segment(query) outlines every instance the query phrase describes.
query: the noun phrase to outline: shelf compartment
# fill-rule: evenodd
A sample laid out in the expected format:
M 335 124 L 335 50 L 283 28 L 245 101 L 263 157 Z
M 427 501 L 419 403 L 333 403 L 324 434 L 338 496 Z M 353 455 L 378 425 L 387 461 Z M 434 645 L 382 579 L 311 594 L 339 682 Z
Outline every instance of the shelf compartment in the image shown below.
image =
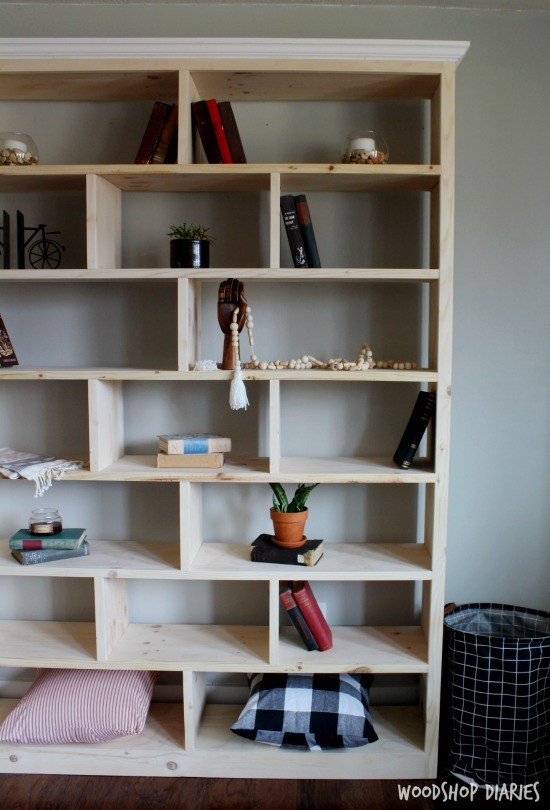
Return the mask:
M 22 566 L 14 560 L 7 547 L 7 539 L 0 542 L 0 576 L 5 575 L 30 577 L 47 575 L 53 577 L 130 576 L 134 578 L 155 579 L 163 577 L 170 579 L 181 578 L 181 572 L 179 568 L 179 549 L 176 543 L 159 541 L 146 542 L 132 541 L 91 541 L 91 554 L 88 556 L 41 564 L 36 566 Z
M 379 737 L 377 742 L 360 748 L 318 752 L 296 751 L 275 748 L 246 740 L 232 733 L 229 728 L 239 715 L 242 707 L 236 706 L 207 704 L 198 730 L 196 752 L 205 752 L 207 758 L 198 760 L 193 766 L 193 774 L 199 776 L 212 776 L 212 758 L 215 757 L 216 776 L 232 778 L 243 769 L 243 760 L 258 778 L 291 778 L 302 779 L 308 776 L 308 769 L 320 779 L 356 779 L 359 775 L 365 779 L 396 778 L 417 778 L 426 772 L 424 748 L 424 725 L 418 707 L 404 706 L 378 707 L 372 709 L 373 723 Z
M 234 672 L 262 670 L 266 669 L 268 656 L 268 626 L 207 625 L 203 624 L 135 624 L 128 625 L 109 657 L 107 665 L 134 667 L 146 667 L 162 670 L 173 670 L 175 666 L 201 671 L 221 670 Z
M 331 580 L 343 578 L 350 580 L 418 581 L 431 579 L 431 562 L 424 544 L 397 543 L 368 544 L 352 543 L 325 543 L 323 556 L 315 567 L 283 566 L 278 564 L 260 563 L 250 561 L 250 545 L 243 543 L 203 542 L 193 561 L 189 576 L 200 578 L 225 579 L 232 577 L 236 579 L 261 579 L 280 580 L 302 576 L 310 580 Z
M 27 666 L 54 667 L 96 667 L 96 638 L 95 623 L 89 622 L 49 621 L 35 620 L 2 620 L 0 624 L 0 636 L 2 640 L 0 651 L 0 666 L 19 667 L 23 664 Z
M 294 627 L 282 627 L 280 632 L 279 655 L 279 667 L 288 672 L 319 672 L 412 673 L 424 673 L 428 671 L 426 638 L 421 628 L 414 626 L 378 627 L 354 626 L 332 626 L 334 648 L 324 652 L 307 652 Z
M 0 743 L 0 762 L 5 773 L 93 774 L 120 776 L 168 776 L 181 775 L 186 760 L 183 748 L 183 708 L 181 703 L 152 703 L 142 732 L 138 735 L 123 738 L 99 745 L 83 744 L 33 746 Z M 17 700 L 0 698 L 0 723 L 17 704 Z

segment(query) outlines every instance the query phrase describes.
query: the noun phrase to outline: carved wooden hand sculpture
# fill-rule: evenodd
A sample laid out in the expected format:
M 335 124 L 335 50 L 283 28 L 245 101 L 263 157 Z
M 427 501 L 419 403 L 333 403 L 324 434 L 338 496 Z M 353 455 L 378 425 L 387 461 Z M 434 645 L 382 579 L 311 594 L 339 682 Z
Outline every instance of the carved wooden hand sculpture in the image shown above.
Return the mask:
M 237 323 L 239 334 L 245 325 L 246 317 L 247 303 L 244 293 L 244 285 L 240 280 L 229 278 L 220 284 L 218 296 L 218 322 L 225 336 L 223 350 L 222 369 L 227 370 L 235 369 L 236 365 L 235 351 L 231 342 L 231 331 L 230 327 L 235 309 L 239 308 Z

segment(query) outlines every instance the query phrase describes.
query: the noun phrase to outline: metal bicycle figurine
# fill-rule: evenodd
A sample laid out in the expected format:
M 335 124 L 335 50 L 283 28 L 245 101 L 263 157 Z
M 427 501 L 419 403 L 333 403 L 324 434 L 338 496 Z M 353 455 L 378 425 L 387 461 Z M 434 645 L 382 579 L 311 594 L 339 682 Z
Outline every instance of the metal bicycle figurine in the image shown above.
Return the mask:
M 39 269 L 56 269 L 60 265 L 61 255 L 65 250 L 65 246 L 55 240 L 48 237 L 60 234 L 60 231 L 46 231 L 46 223 L 28 227 L 24 226 L 24 217 L 19 210 L 17 216 L 17 243 L 18 263 L 20 268 L 24 268 L 24 252 L 28 247 L 28 257 L 31 267 Z M 30 232 L 29 237 L 25 238 L 26 232 Z M 33 241 L 38 234 L 39 238 Z

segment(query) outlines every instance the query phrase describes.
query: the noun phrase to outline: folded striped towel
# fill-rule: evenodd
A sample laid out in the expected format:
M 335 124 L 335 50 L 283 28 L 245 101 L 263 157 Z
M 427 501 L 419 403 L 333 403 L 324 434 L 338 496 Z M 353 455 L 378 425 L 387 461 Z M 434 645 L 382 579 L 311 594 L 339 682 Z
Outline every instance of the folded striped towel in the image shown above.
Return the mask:
M 7 478 L 14 479 L 22 477 L 35 482 L 35 497 L 40 497 L 52 486 L 53 480 L 60 480 L 67 470 L 75 470 L 83 467 L 83 461 L 71 461 L 50 456 L 42 456 L 13 450 L 9 447 L 0 448 L 0 474 Z

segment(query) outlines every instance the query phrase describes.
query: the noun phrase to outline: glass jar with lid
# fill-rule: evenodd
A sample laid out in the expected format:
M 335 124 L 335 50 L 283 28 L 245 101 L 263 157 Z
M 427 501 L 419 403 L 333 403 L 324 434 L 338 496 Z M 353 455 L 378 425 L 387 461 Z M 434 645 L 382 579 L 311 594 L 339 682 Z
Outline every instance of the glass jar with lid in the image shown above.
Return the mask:
M 20 132 L 0 132 L 0 165 L 6 166 L 29 165 L 38 163 L 39 159 L 37 146 L 31 136 Z
M 39 508 L 32 510 L 29 522 L 29 530 L 31 534 L 42 535 L 51 535 L 58 534 L 62 529 L 62 520 L 58 509 L 50 508 Z

